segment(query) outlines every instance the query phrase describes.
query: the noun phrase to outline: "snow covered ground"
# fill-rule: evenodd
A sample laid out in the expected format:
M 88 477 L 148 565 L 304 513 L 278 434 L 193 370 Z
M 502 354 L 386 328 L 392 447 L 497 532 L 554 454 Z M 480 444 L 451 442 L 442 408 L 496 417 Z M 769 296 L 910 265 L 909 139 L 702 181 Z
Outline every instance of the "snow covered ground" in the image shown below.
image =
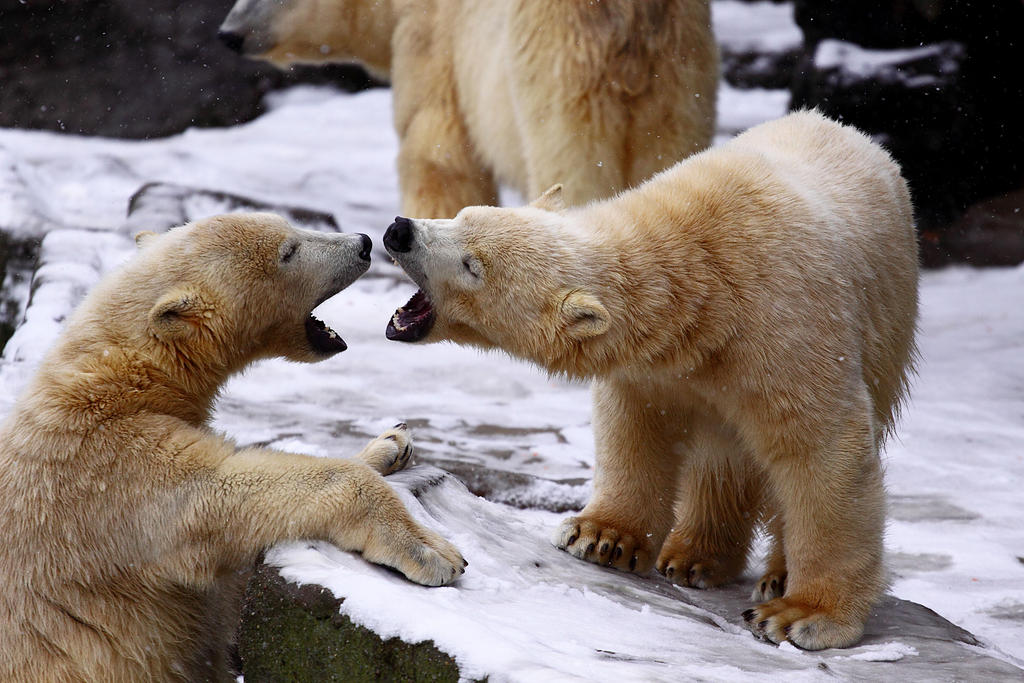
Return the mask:
M 27 234 L 47 234 L 30 310 L 0 360 L 0 416 L 4 415 L 71 307 L 101 274 L 132 252 L 128 231 L 147 228 L 144 210 L 126 221 L 127 201 L 142 184 L 157 181 L 243 195 L 264 202 L 306 207 L 333 214 L 343 230 L 369 233 L 378 249 L 369 273 L 317 312 L 349 342 L 349 351 L 320 365 L 263 362 L 227 385 L 214 425 L 244 444 L 261 444 L 324 455 L 352 455 L 364 441 L 400 419 L 413 426 L 420 461 L 450 468 L 494 500 L 515 503 L 516 508 L 474 499 L 446 480 L 413 505 L 466 549 L 470 569 L 454 588 L 418 590 L 343 553 L 297 545 L 275 551 L 286 576 L 337 588 L 354 620 L 441 643 L 454 628 L 473 632 L 459 660 L 467 674 L 524 680 L 578 678 L 648 680 L 670 675 L 656 661 L 665 641 L 674 643 L 671 676 L 729 680 L 762 670 L 772 678 L 825 675 L 808 665 L 808 655 L 758 642 L 736 626 L 738 612 L 716 613 L 713 598 L 671 587 L 656 577 L 620 579 L 548 548 L 543 539 L 561 516 L 550 511 L 580 507 L 587 499 L 593 464 L 588 388 L 549 378 L 523 363 L 448 345 L 413 347 L 386 342 L 383 330 L 394 308 L 405 301 L 413 288 L 379 250 L 381 234 L 397 211 L 396 144 L 390 121 L 390 92 L 381 89 L 348 96 L 312 87 L 273 95 L 273 109 L 259 120 L 229 129 L 193 130 L 172 138 L 143 142 L 80 138 L 52 133 L 0 130 L 0 223 Z M 885 456 L 891 511 L 886 542 L 894 596 L 921 603 L 968 630 L 1007 661 L 1020 666 L 1024 656 L 1024 318 L 1024 267 L 978 270 L 955 268 L 925 274 L 922 284 L 921 363 L 909 407 Z M 722 88 L 719 139 L 785 112 L 784 93 Z M 895 634 L 865 648 L 831 656 L 913 661 L 917 648 Z M 565 581 L 541 581 L 529 566 L 531 561 L 557 564 Z M 199 194 L 183 210 L 194 217 L 226 208 Z M 467 621 L 467 615 L 500 607 L 508 622 Z M 529 620 L 540 604 L 562 619 L 544 627 Z M 391 589 L 425 597 L 426 603 L 388 600 Z M 585 576 L 591 588 L 574 586 L 569 572 Z M 468 500 L 457 512 L 445 509 L 445 500 Z M 673 590 L 687 599 L 666 612 Z M 423 469 L 399 475 L 408 483 L 425 474 Z M 741 602 L 747 585 L 723 597 Z M 518 630 L 488 631 L 503 623 L 521 625 Z

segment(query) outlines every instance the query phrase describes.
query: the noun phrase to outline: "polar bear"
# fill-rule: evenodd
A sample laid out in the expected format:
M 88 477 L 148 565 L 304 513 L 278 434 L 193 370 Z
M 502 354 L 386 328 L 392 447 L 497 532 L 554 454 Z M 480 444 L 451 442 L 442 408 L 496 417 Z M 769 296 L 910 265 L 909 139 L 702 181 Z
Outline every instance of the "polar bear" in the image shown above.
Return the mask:
M 711 32 L 709 0 L 605 0 L 599 4 L 537 0 L 238 0 L 219 30 L 224 43 L 244 54 L 277 63 L 358 61 L 393 84 L 394 122 L 401 143 L 398 160 L 402 213 L 413 217 L 451 217 L 464 206 L 497 203 L 497 180 L 528 196 L 535 196 L 555 182 L 563 183 L 563 199 L 571 205 L 609 196 L 708 146 L 713 135 L 719 54 Z
M 655 566 L 675 582 L 705 589 L 734 579 L 744 567 L 754 527 L 760 520 L 775 539 L 765 576 L 756 586 L 747 619 L 765 637 L 811 649 L 852 645 L 861 637 L 865 620 L 883 588 L 882 543 L 885 504 L 879 451 L 907 389 L 915 352 L 918 264 L 910 198 L 896 163 L 864 135 L 813 112 L 800 112 L 753 128 L 724 145 L 696 155 L 616 198 L 565 210 L 557 185 L 527 208 L 468 207 L 451 220 L 396 220 L 385 233 L 384 245 L 421 289 L 392 317 L 386 336 L 408 342 L 447 340 L 506 351 L 562 375 L 592 379 L 596 462 L 593 497 L 581 513 L 564 521 L 555 543 L 580 559 L 638 573 Z
M 0 679 L 70 681 L 229 680 L 227 667 L 205 659 L 224 655 L 214 625 L 236 615 L 211 614 L 241 570 L 253 564 L 262 549 L 285 539 L 322 539 L 398 570 L 414 581 L 428 585 L 448 584 L 462 572 L 465 563 L 454 546 L 415 522 L 381 475 L 406 465 L 412 448 L 409 430 L 402 424 L 371 441 L 355 460 L 321 458 L 238 446 L 207 427 L 216 393 L 228 377 L 258 358 L 278 356 L 314 363 L 345 350 L 345 342 L 310 311 L 358 278 L 369 265 L 370 243 L 365 235 L 327 234 L 299 230 L 272 214 L 234 214 L 200 221 L 162 234 L 142 233 L 139 252 L 121 270 L 106 277 L 81 304 L 0 430 Z

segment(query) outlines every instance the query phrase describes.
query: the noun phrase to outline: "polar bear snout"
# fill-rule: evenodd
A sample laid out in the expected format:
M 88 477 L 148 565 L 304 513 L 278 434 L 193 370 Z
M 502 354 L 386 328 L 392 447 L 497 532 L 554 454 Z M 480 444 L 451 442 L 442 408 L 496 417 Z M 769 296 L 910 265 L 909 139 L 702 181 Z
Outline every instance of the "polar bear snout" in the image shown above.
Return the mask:
M 392 252 L 405 253 L 409 252 L 412 248 L 413 234 L 413 225 L 410 219 L 398 216 L 385 232 L 384 239 L 384 243 L 387 249 Z
M 361 233 L 356 234 L 361 240 L 361 249 L 359 253 L 359 258 L 365 261 L 370 261 L 371 259 L 372 242 L 368 235 Z

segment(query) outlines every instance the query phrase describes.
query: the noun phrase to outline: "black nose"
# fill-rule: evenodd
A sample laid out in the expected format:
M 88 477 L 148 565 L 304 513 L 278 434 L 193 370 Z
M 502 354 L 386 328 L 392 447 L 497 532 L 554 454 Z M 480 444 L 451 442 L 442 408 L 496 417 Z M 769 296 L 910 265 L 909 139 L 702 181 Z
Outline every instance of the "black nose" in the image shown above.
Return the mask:
M 357 233 L 361 239 L 361 244 L 362 248 L 359 254 L 360 258 L 369 262 L 371 258 L 372 240 L 365 234 Z
M 412 220 L 398 216 L 385 232 L 384 239 L 384 244 L 391 251 L 401 253 L 410 252 L 413 238 Z
M 241 53 L 244 42 L 244 36 L 234 32 L 221 30 L 217 34 L 218 39 L 225 45 L 234 52 Z

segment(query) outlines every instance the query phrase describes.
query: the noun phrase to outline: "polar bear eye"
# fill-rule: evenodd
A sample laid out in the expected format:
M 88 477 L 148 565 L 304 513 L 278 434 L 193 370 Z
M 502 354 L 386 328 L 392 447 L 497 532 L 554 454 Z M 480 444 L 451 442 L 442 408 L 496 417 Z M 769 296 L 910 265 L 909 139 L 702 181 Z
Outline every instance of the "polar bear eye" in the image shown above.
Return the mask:
M 482 279 L 483 271 L 482 265 L 478 259 L 471 255 L 465 255 L 462 262 L 466 272 L 476 279 Z
M 287 263 L 294 257 L 298 250 L 299 245 L 296 241 L 282 246 L 281 263 Z

